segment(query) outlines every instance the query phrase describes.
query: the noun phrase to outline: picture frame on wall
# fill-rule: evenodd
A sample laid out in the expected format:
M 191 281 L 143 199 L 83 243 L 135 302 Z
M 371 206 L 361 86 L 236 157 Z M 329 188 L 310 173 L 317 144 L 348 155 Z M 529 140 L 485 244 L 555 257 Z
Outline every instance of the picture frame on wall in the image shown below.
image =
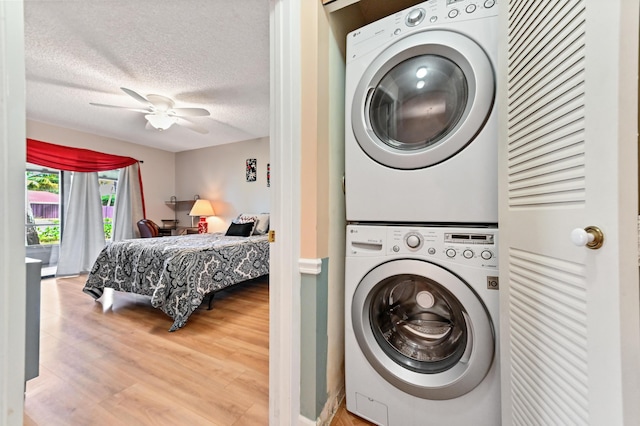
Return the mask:
M 257 159 L 247 159 L 246 162 L 246 181 L 249 182 L 255 182 L 257 179 Z

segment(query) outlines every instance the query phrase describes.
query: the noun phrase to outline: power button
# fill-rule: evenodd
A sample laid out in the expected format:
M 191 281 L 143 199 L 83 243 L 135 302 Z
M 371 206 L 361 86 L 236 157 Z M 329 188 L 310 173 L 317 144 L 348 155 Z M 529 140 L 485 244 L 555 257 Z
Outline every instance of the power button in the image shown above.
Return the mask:
M 417 25 L 421 23 L 425 16 L 425 10 L 420 8 L 416 8 L 409 12 L 409 13 L 406 18 L 406 25 L 412 27 Z

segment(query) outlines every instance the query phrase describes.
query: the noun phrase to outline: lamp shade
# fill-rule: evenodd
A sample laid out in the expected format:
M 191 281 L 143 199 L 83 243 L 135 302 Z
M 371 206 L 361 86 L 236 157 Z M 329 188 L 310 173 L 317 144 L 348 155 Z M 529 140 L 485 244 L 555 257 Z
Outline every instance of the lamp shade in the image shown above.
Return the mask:
M 199 199 L 195 201 L 195 202 L 189 214 L 191 216 L 211 216 L 216 215 L 211 204 L 209 200 Z

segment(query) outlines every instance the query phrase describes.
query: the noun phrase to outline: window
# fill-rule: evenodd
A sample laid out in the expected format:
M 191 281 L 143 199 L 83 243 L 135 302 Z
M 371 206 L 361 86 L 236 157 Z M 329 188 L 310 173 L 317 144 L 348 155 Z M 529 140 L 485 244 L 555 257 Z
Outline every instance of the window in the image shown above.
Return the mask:
M 49 276 L 55 274 L 55 268 L 57 264 L 61 234 L 62 210 L 61 196 L 64 184 L 63 175 L 61 171 L 29 165 L 26 171 L 26 211 L 25 232 L 26 256 L 42 260 L 42 276 Z
M 42 261 L 42 277 L 55 275 L 59 251 L 59 246 L 63 232 L 63 221 L 66 202 L 64 194 L 68 194 L 72 172 L 66 172 L 40 166 L 28 164 L 26 172 L 26 194 L 27 200 L 26 207 L 25 235 L 26 253 L 27 257 L 38 259 Z M 117 186 L 118 170 L 99 173 L 99 178 L 104 224 L 105 240 L 111 240 L 116 190 Z
M 110 241 L 112 237 L 112 231 L 115 201 L 117 185 L 117 181 L 119 170 L 113 170 L 115 171 L 99 172 L 99 178 L 100 192 L 102 203 L 102 207 L 104 226 L 105 240 Z

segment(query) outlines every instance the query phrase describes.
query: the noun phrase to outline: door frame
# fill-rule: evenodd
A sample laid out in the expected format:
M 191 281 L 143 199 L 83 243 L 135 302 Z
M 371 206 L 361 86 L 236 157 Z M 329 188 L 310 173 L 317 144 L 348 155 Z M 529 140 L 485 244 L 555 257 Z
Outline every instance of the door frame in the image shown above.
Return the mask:
M 275 233 L 275 242 L 270 245 L 270 308 L 269 393 L 269 425 L 298 425 L 300 413 L 300 287 L 301 277 L 297 266 L 300 249 L 300 157 L 301 96 L 300 7 L 298 0 L 270 0 L 270 151 L 272 167 L 271 228 Z
M 0 87 L 0 156 L 1 171 L 0 188 L 0 205 L 3 206 L 1 215 L 3 232 L 0 237 L 0 317 L 0 399 L 0 424 L 11 426 L 23 424 L 25 364 L 25 324 L 24 320 L 26 313 L 26 283 L 24 232 L 25 215 L 24 204 L 24 190 L 26 147 L 26 116 L 24 56 L 24 22 L 23 1 L 0 2 L 0 75 L 2 83 Z

